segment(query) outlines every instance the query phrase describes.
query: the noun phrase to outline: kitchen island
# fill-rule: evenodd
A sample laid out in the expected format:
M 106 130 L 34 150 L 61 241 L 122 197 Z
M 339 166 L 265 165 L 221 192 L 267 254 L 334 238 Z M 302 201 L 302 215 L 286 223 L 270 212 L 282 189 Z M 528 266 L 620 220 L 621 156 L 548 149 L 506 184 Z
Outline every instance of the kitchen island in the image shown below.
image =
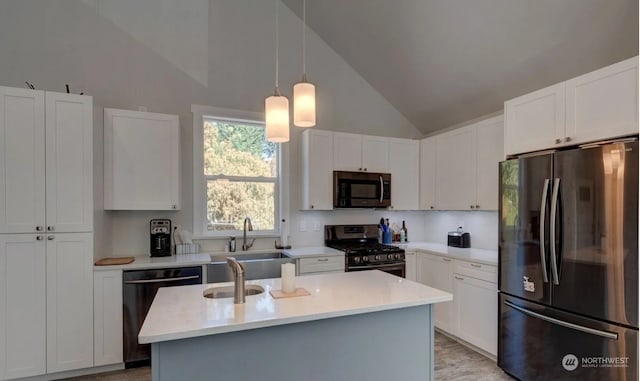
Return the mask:
M 280 279 L 247 281 L 247 285 L 259 285 L 265 289 L 264 293 L 246 297 L 246 304 L 234 305 L 232 298 L 216 299 L 203 298 L 205 289 L 232 285 L 228 283 L 161 288 L 156 296 L 139 335 L 139 343 L 152 343 L 152 376 L 154 381 L 179 379 L 240 381 L 245 380 L 385 380 L 421 381 L 433 379 L 433 332 L 432 304 L 452 300 L 451 294 L 379 271 L 358 272 L 312 275 L 296 278 L 296 286 L 305 288 L 311 295 L 275 300 L 268 291 L 280 289 Z

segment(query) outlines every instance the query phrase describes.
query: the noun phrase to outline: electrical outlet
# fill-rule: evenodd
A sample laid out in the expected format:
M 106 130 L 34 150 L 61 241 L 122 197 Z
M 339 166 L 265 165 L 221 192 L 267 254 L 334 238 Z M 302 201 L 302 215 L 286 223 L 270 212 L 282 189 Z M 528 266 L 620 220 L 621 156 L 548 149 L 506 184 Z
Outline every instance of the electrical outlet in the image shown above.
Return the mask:
M 307 225 L 306 220 L 303 219 L 299 221 L 299 231 L 302 232 L 306 232 L 307 230 Z
M 313 224 L 313 231 L 317 231 L 316 232 L 320 231 L 321 227 L 321 225 L 319 221 L 314 221 Z

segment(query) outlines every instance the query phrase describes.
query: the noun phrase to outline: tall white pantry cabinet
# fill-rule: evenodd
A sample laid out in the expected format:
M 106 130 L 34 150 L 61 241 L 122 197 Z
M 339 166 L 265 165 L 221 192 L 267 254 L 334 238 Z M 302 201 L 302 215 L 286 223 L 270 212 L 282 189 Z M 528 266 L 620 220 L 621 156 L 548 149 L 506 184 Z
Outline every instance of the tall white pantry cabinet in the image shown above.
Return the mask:
M 0 88 L 0 379 L 12 379 L 85 368 L 93 366 L 93 201 L 92 178 L 93 163 L 92 144 L 92 97 L 5 87 Z

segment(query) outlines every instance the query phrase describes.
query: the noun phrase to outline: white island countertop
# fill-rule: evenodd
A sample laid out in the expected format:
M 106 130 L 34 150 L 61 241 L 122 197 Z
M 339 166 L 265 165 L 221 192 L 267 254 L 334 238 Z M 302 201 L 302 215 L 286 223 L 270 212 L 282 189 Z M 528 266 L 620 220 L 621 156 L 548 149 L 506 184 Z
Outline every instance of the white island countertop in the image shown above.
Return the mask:
M 181 254 L 162 257 L 150 257 L 149 255 L 139 256 L 135 256 L 134 262 L 123 265 L 94 266 L 94 271 L 121 270 L 137 270 L 148 269 L 167 268 L 178 267 L 201 266 L 211 262 L 211 257 L 207 254 Z
M 355 272 L 309 275 L 296 278 L 296 287 L 306 289 L 312 295 L 279 299 L 274 299 L 268 292 L 272 289 L 280 289 L 280 278 L 248 281 L 247 285 L 261 285 L 266 291 L 260 295 L 247 296 L 245 304 L 234 305 L 233 298 L 209 299 L 202 296 L 204 290 L 213 287 L 231 286 L 233 282 L 160 288 L 147 315 L 138 337 L 140 343 L 145 344 L 281 325 L 351 315 L 425 305 L 452 300 L 452 294 L 376 270 Z

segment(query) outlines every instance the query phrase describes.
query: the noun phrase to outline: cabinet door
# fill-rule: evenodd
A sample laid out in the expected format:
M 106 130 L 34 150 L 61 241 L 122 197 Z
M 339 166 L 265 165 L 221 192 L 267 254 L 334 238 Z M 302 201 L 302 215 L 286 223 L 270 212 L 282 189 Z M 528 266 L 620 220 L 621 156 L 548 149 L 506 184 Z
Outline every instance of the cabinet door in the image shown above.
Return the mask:
M 454 304 L 455 308 L 454 312 L 457 317 L 457 336 L 466 341 L 486 351 L 495 356 L 497 353 L 497 326 L 498 322 L 497 311 L 497 284 L 457 274 L 454 274 Z
M 451 259 L 444 257 L 418 252 L 417 257 L 417 278 L 419 282 L 428 286 L 448 292 L 453 293 L 453 263 Z M 452 334 L 455 334 L 456 324 L 453 306 L 453 302 L 437 303 L 434 307 L 434 320 L 435 326 Z
M 498 117 L 479 123 L 476 127 L 476 209 L 487 210 L 498 210 L 499 161 L 504 160 L 503 147 L 503 117 Z
M 47 271 L 46 291 L 47 305 L 47 373 L 58 372 L 89 367 L 93 366 L 93 237 L 92 233 L 65 233 L 47 236 L 47 257 L 46 261 Z
M 638 133 L 638 56 L 570 80 L 566 82 L 566 134 L 567 144 L 576 144 Z
M 420 147 L 418 141 L 407 139 L 389 139 L 389 170 L 392 176 L 391 201 L 391 209 L 400 210 L 417 210 L 419 205 L 419 151 Z
M 333 164 L 334 170 L 349 171 L 358 171 L 363 170 L 362 161 L 362 136 L 355 134 L 341 133 L 333 132 Z
M 405 252 L 406 268 L 406 279 L 408 279 L 412 281 L 417 281 L 417 268 L 416 253 L 414 252 Z
M 93 230 L 93 177 L 92 98 L 87 96 L 47 92 L 46 96 L 46 191 L 47 205 L 46 210 L 47 230 L 58 232 L 89 232 Z
M 505 151 L 506 155 L 535 151 L 555 147 L 563 142 L 565 134 L 565 86 L 564 82 L 505 102 Z
M 333 207 L 333 134 L 329 131 L 325 131 L 315 129 L 304 131 L 302 137 L 302 163 L 301 167 L 302 171 L 301 206 L 301 210 L 331 210 Z
M 1 100 L 0 109 L 0 233 L 21 233 L 36 232 L 43 229 L 45 222 L 45 124 L 44 91 L 38 91 L 5 87 L 0 87 L 0 96 Z
M 24 234 L 0 235 L 0 379 L 10 379 L 44 374 L 46 370 L 46 336 L 45 329 L 46 325 L 45 274 L 45 250 L 44 235 Z
M 179 124 L 177 115 L 171 115 L 123 110 L 105 109 L 104 132 L 105 140 L 104 144 L 105 182 L 104 189 L 105 209 L 122 210 L 180 210 L 179 137 Z
M 389 172 L 389 149 L 388 138 L 372 136 L 362 136 L 362 166 L 364 171 L 371 172 L 380 172 L 385 173 Z
M 419 197 L 421 210 L 432 210 L 437 209 L 436 202 L 436 137 L 431 137 L 421 141 L 420 148 L 420 195 Z
M 94 271 L 94 366 L 99 366 L 119 363 L 123 363 L 123 312 L 122 289 L 122 270 L 110 270 L 106 271 Z
M 476 203 L 476 178 L 475 129 L 471 126 L 458 129 L 438 136 L 436 150 L 436 161 L 438 170 L 436 176 L 436 202 L 438 209 L 447 210 L 474 210 Z

